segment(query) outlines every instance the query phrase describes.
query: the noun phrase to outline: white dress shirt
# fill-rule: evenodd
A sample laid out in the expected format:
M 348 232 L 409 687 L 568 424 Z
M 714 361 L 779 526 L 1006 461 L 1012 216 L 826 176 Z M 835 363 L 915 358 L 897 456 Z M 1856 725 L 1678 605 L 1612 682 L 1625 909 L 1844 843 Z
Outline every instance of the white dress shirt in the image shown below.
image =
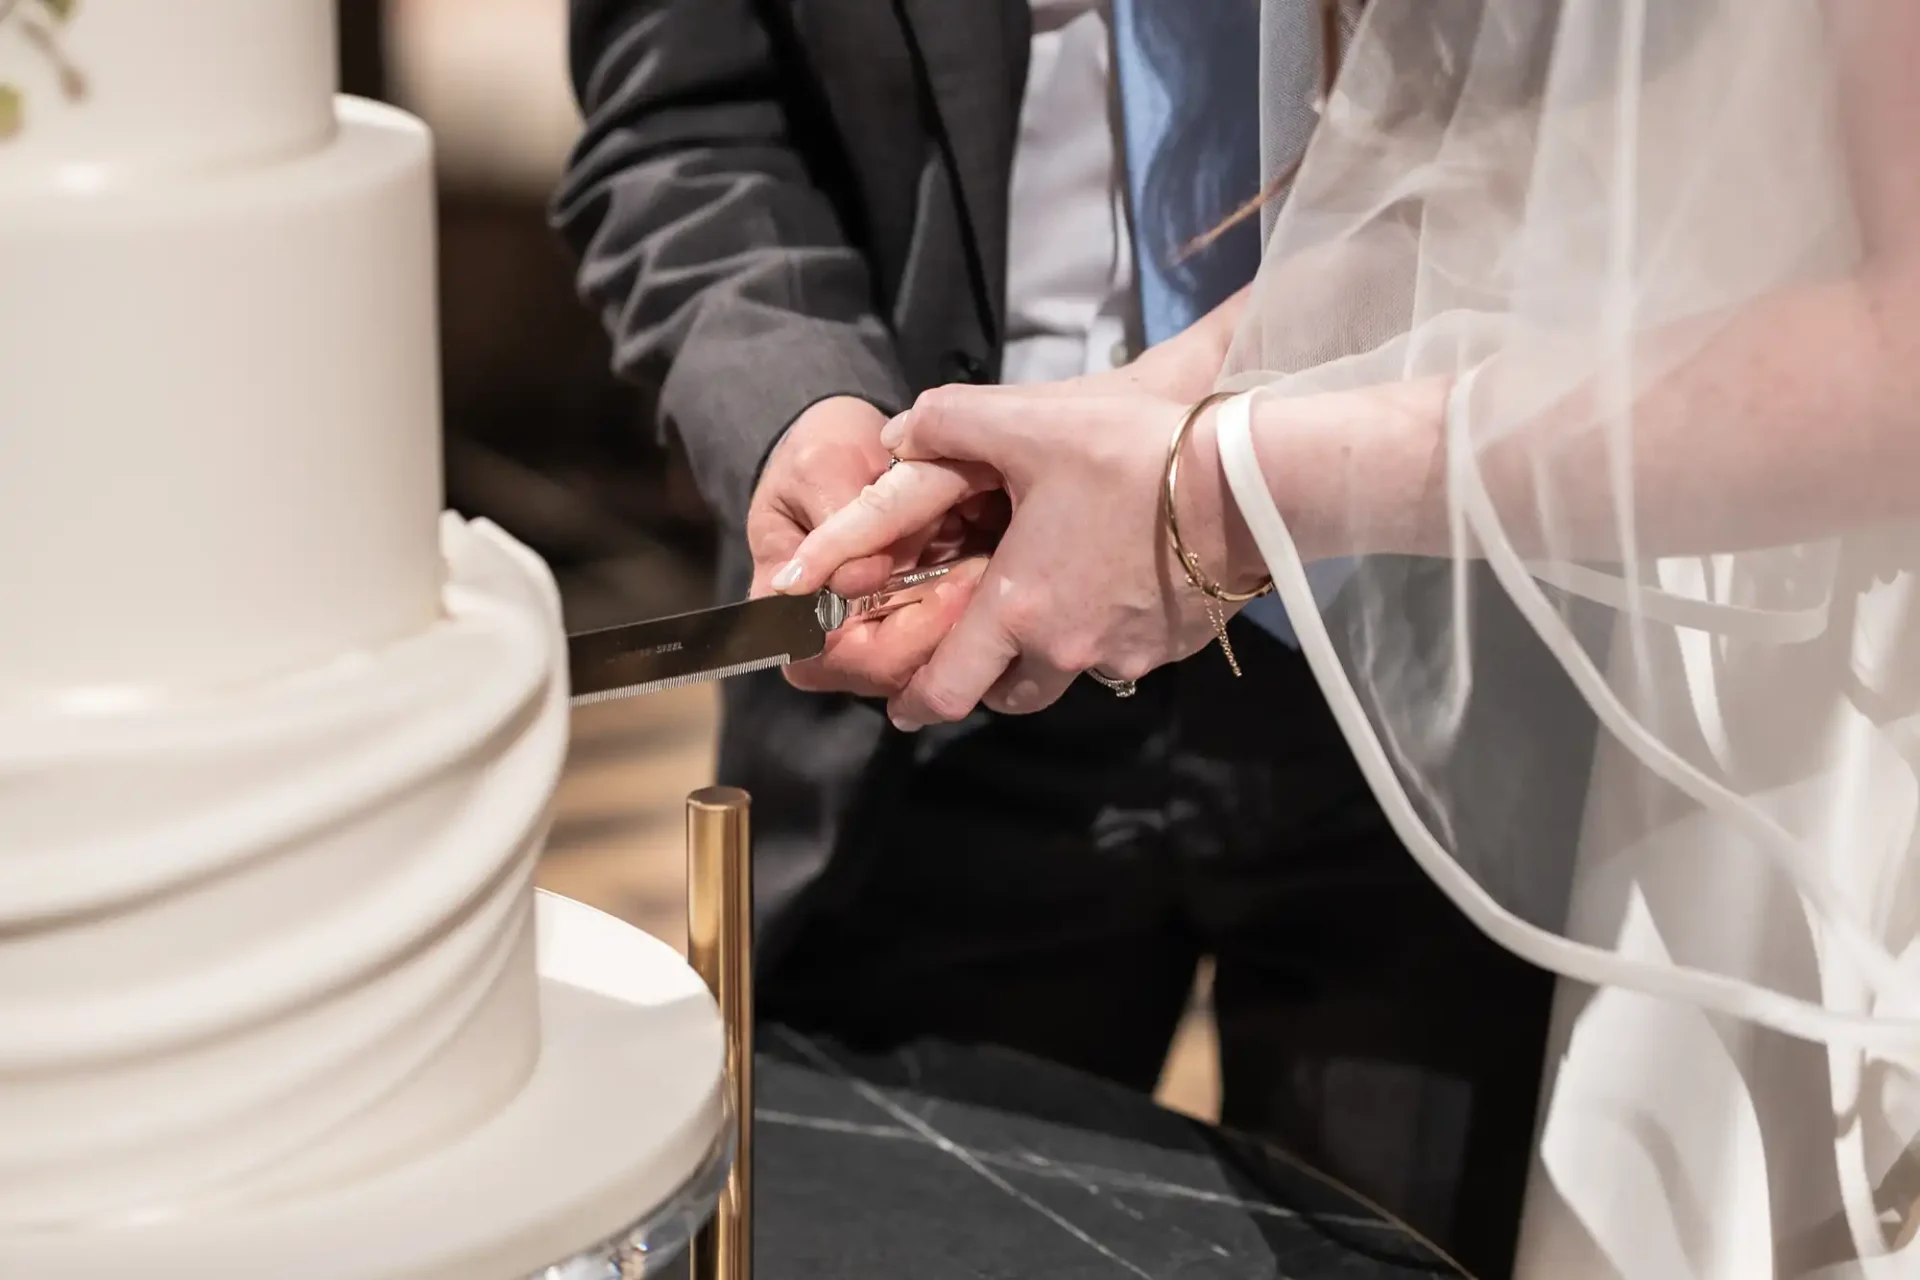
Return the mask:
M 1010 183 L 1006 334 L 1002 378 L 1007 384 L 1053 381 L 1114 368 L 1128 359 L 1128 323 L 1133 307 L 1132 258 L 1110 86 L 1110 34 L 1103 0 L 1031 0 L 1033 23 L 1031 56 Z

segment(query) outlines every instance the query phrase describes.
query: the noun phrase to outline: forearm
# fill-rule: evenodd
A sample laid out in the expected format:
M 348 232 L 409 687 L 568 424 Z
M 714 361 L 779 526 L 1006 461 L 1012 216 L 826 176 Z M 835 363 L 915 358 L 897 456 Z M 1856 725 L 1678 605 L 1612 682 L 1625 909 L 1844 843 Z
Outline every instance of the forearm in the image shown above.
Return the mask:
M 681 438 L 702 490 L 725 522 L 738 522 L 768 451 L 801 411 L 829 397 L 848 394 L 896 410 L 908 395 L 889 331 L 874 311 L 867 263 L 846 238 L 831 201 L 814 183 L 789 123 L 771 40 L 749 0 L 574 0 L 572 38 L 573 74 L 586 126 L 553 204 L 553 223 L 579 257 L 579 291 L 600 314 L 612 342 L 614 367 L 625 378 L 658 386 L 659 422 Z
M 1904 290 L 1850 281 L 1778 294 L 1746 309 L 1698 350 L 1639 392 L 1628 415 L 1630 438 L 1605 429 L 1604 386 L 1581 385 L 1501 442 L 1482 448 L 1474 458 L 1493 507 L 1520 554 L 1600 561 L 1622 559 L 1620 466 L 1630 478 L 1634 555 L 1680 555 L 1781 545 L 1920 515 L 1920 410 L 1913 373 L 1919 353 L 1904 318 Z M 1271 489 L 1303 548 L 1315 554 L 1454 554 L 1449 526 L 1445 429 L 1450 381 L 1436 380 L 1289 401 L 1275 394 L 1259 398 L 1254 415 L 1255 447 Z M 1523 376 L 1517 355 L 1490 362 L 1482 383 Z
M 1706 341 L 1634 393 L 1625 412 L 1603 413 L 1605 386 L 1578 387 L 1472 458 L 1503 528 L 1521 553 L 1600 561 L 1777 546 L 1920 517 L 1920 172 L 1911 159 L 1920 103 L 1909 69 L 1920 44 L 1920 12 L 1911 5 L 1831 5 L 1850 191 L 1847 203 L 1858 219 L 1860 261 L 1851 275 L 1824 283 L 1787 288 L 1744 307 Z M 1270 397 L 1256 414 L 1256 451 L 1283 514 L 1321 555 L 1357 552 L 1454 553 L 1449 523 L 1445 427 L 1447 385 L 1437 382 L 1296 401 Z M 1540 380 L 1529 356 L 1510 347 L 1488 365 L 1475 392 L 1478 405 L 1524 378 Z M 1318 323 L 1316 306 L 1289 289 L 1290 309 L 1269 323 Z M 1411 262 L 1419 245 L 1405 241 L 1384 262 Z M 1676 350 L 1673 333 L 1653 334 L 1648 351 Z M 1636 544 L 1625 548 L 1618 531 L 1626 504 Z M 1312 349 L 1301 332 L 1281 349 Z M 1815 167 L 1805 181 L 1832 181 Z

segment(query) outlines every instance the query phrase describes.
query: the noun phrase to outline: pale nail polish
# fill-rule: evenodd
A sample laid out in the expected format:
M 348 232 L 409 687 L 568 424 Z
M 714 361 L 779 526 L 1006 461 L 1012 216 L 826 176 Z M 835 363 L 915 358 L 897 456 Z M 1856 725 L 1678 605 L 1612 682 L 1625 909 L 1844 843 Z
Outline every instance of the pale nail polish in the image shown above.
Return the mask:
M 904 417 L 894 417 L 885 425 L 880 436 L 880 441 L 884 447 L 891 451 L 897 448 L 904 438 L 905 430 Z
M 895 728 L 901 732 L 910 734 L 918 732 L 923 726 L 917 722 L 897 716 L 892 718 L 892 722 Z
M 801 562 L 797 559 L 787 563 L 772 578 L 771 585 L 775 591 L 786 591 L 798 583 L 804 570 Z

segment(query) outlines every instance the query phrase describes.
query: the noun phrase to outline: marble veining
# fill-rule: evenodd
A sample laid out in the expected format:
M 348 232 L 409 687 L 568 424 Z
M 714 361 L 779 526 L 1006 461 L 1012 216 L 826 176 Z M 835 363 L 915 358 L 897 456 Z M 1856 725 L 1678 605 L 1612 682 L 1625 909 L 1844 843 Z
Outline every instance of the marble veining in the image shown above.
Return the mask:
M 763 1280 L 890 1280 L 894 1277 L 1089 1280 L 1358 1280 L 1466 1274 L 1404 1228 L 1288 1158 L 1157 1108 L 1146 1099 L 1016 1055 L 936 1044 L 865 1057 L 778 1027 L 763 1032 L 756 1113 L 756 1274 Z

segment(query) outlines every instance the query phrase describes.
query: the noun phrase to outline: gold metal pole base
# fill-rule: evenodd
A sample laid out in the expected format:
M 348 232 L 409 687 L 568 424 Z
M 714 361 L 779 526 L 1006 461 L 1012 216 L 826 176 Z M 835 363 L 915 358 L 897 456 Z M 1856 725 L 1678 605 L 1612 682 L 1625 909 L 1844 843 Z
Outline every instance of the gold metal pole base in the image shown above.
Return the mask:
M 752 1175 L 753 1060 L 751 843 L 748 793 L 735 788 L 713 787 L 694 792 L 687 800 L 687 905 L 688 959 L 718 1001 L 725 1031 L 725 1080 L 737 1134 L 734 1163 L 713 1219 L 698 1233 L 689 1250 L 691 1280 L 752 1280 Z

